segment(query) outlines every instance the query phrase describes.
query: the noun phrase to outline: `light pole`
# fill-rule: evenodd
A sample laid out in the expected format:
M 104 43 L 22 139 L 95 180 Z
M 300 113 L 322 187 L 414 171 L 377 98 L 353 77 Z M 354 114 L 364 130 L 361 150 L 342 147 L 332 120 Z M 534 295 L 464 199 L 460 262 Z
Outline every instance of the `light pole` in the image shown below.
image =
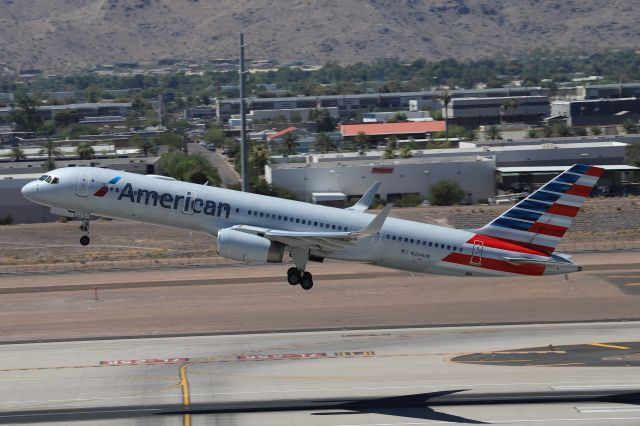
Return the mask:
M 241 127 L 241 138 L 240 142 L 241 158 L 242 192 L 249 192 L 248 163 L 248 157 L 246 135 L 246 115 L 245 92 L 245 79 L 244 56 L 244 48 L 245 46 L 243 33 L 240 33 L 240 38 L 239 79 L 240 103 Z

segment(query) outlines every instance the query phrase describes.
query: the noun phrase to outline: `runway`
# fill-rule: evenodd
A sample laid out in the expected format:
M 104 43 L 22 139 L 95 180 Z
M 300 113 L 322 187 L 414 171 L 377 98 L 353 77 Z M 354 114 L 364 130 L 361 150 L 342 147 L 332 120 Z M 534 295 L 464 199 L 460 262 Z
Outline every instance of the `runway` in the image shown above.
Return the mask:
M 537 324 L 533 325 L 378 329 L 374 330 L 253 334 L 14 344 L 0 345 L 0 424 L 69 423 L 76 425 L 118 424 L 123 425 L 405 425 L 458 423 L 463 424 L 640 425 L 640 366 L 596 363 L 580 365 L 564 363 L 559 352 L 571 353 L 570 345 L 579 345 L 582 358 L 592 348 L 593 358 L 612 355 L 599 350 L 617 351 L 627 356 L 637 355 L 640 339 L 637 322 Z M 555 364 L 468 362 L 459 358 L 471 354 L 504 354 L 529 351 L 532 358 L 553 350 L 559 358 Z

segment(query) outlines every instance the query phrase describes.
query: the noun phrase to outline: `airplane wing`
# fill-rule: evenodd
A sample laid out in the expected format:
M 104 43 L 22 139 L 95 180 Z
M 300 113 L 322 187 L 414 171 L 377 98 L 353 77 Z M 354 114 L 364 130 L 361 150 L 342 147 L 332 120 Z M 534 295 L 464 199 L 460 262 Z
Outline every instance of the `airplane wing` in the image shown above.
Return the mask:
M 236 225 L 230 228 L 231 229 L 256 235 L 281 243 L 291 248 L 302 248 L 332 252 L 344 250 L 355 246 L 358 240 L 375 234 L 379 232 L 393 205 L 390 203 L 383 208 L 366 227 L 356 231 L 340 232 L 323 232 L 293 231 L 273 229 L 244 225 Z

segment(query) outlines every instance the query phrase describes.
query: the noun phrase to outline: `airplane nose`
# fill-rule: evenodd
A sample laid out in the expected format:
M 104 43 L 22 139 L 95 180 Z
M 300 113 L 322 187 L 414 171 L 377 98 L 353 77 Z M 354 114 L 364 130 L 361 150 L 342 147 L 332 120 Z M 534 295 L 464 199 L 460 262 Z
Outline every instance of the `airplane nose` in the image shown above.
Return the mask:
M 28 199 L 31 199 L 33 195 L 37 192 L 38 188 L 37 186 L 37 182 L 30 182 L 28 183 L 22 187 L 21 192 L 24 197 Z

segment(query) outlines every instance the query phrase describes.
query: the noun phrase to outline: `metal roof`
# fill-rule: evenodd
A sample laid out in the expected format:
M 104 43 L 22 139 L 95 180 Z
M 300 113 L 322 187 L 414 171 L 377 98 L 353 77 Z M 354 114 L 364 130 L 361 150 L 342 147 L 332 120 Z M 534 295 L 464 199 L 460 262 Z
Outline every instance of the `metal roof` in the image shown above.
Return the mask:
M 532 166 L 528 167 L 497 167 L 496 171 L 500 173 L 553 173 L 562 172 L 568 169 L 571 166 Z M 629 171 L 640 170 L 640 168 L 638 167 L 627 165 L 595 165 L 595 166 L 606 170 L 623 171 Z

